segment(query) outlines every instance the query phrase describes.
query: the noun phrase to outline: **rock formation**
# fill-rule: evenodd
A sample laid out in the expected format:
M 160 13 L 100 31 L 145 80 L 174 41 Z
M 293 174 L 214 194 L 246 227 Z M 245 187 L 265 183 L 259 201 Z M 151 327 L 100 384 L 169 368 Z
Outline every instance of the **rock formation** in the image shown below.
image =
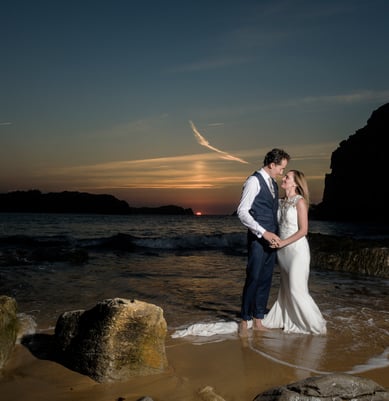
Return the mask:
M 43 193 L 38 190 L 31 190 L 27 191 L 17 191 L 0 194 L 0 212 L 59 213 L 105 214 L 118 214 L 125 215 L 129 214 L 180 215 L 193 215 L 192 208 L 185 209 L 179 206 L 171 205 L 156 207 L 130 207 L 126 201 L 117 199 L 116 197 L 106 194 L 92 194 L 74 191 L 70 191 Z
M 87 375 L 99 382 L 107 382 L 127 380 L 130 376 L 138 376 L 162 373 L 167 366 L 167 360 L 165 350 L 165 339 L 167 331 L 167 325 L 160 307 L 140 301 L 116 298 L 102 301 L 93 308 L 87 311 L 75 311 L 63 313 L 58 319 L 55 330 L 56 341 L 61 353 L 60 359 L 63 364 L 71 369 Z
M 5 296 L 0 296 L 0 369 L 4 367 L 5 364 L 12 352 L 14 348 L 16 340 L 18 329 L 18 324 L 16 312 L 17 312 L 17 305 L 15 299 Z
M 304 380 L 284 386 L 271 389 L 258 395 L 253 401 L 327 401 L 331 400 L 336 401 L 348 400 L 359 401 L 389 401 L 389 392 L 372 380 L 346 374 L 339 373 L 328 375 L 308 378 Z
M 23 212 L 46 213 L 85 213 L 108 214 L 128 214 L 130 211 L 129 205 L 124 201 L 118 199 L 111 195 L 101 194 L 91 194 L 82 192 L 66 191 L 58 193 L 54 192 L 46 193 L 42 193 L 38 190 L 32 190 L 28 191 L 16 191 L 3 194 L 0 194 L 0 212 Z
M 330 167 L 332 171 L 325 176 L 325 185 L 322 202 L 316 208 L 314 217 L 329 220 L 368 221 L 389 222 L 389 211 L 386 200 L 388 192 L 385 177 L 387 169 L 387 156 L 386 137 L 389 131 L 389 102 L 374 111 L 368 120 L 366 126 L 358 130 L 346 140 L 342 141 L 339 146 L 332 154 Z
M 389 278 L 389 240 L 367 240 L 325 235 L 315 233 L 315 234 L 310 233 L 308 236 L 311 252 L 311 268 L 345 271 L 354 273 L 374 276 L 378 277 Z

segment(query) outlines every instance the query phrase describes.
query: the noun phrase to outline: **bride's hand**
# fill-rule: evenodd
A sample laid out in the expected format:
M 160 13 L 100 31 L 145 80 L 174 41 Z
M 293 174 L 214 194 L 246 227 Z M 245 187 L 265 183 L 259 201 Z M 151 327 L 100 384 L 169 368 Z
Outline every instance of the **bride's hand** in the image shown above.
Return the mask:
M 275 248 L 279 249 L 285 246 L 284 241 L 280 239 L 276 240 L 275 240 L 271 242 L 270 247 L 271 248 L 275 249 Z

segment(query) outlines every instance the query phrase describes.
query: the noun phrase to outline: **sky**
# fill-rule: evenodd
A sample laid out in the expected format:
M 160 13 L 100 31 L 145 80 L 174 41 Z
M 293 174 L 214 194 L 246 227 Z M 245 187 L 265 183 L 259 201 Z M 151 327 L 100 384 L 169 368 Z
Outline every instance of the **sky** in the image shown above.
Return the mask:
M 147 206 L 178 205 L 205 214 L 230 214 L 237 208 L 245 179 L 261 166 L 266 152 L 276 146 L 291 154 L 290 168 L 302 170 L 307 177 L 313 204 L 322 201 L 325 174 L 330 173 L 331 154 L 340 143 L 365 125 L 372 112 L 389 101 L 389 0 L 126 0 L 3 0 L 0 5 L 0 192 L 35 189 L 45 192 L 75 191 L 112 194 L 134 207 Z

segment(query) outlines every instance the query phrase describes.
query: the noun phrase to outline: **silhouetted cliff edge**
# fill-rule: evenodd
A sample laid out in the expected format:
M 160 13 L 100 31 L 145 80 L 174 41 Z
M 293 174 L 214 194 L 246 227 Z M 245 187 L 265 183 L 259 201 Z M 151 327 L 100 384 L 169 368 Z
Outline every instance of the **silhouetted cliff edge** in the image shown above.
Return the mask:
M 366 126 L 358 130 L 346 140 L 342 141 L 339 146 L 332 154 L 330 167 L 332 172 L 325 175 L 325 185 L 322 202 L 314 208 L 312 215 L 315 219 L 346 221 L 352 221 L 389 222 L 389 209 L 387 205 L 387 196 L 388 192 L 386 178 L 388 162 L 388 152 L 386 142 L 389 131 L 389 102 L 374 111 L 368 120 Z
M 185 209 L 179 206 L 171 205 L 152 208 L 143 207 L 139 208 L 130 207 L 125 201 L 118 199 L 111 195 L 101 194 L 92 194 L 80 192 L 73 192 L 67 191 L 56 193 L 48 193 L 44 194 L 37 190 L 32 190 L 28 191 L 18 191 L 0 194 L 0 212 L 62 213 L 110 214 L 172 214 L 193 215 L 192 209 Z

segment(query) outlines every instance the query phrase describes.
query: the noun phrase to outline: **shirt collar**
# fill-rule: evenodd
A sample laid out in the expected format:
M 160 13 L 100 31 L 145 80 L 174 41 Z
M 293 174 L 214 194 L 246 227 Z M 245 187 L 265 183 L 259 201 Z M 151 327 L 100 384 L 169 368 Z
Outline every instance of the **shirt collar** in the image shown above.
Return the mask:
M 259 171 L 260 174 L 262 175 L 266 182 L 268 182 L 268 179 L 271 178 L 269 174 L 266 172 L 267 171 L 263 169 L 265 168 L 261 168 Z

